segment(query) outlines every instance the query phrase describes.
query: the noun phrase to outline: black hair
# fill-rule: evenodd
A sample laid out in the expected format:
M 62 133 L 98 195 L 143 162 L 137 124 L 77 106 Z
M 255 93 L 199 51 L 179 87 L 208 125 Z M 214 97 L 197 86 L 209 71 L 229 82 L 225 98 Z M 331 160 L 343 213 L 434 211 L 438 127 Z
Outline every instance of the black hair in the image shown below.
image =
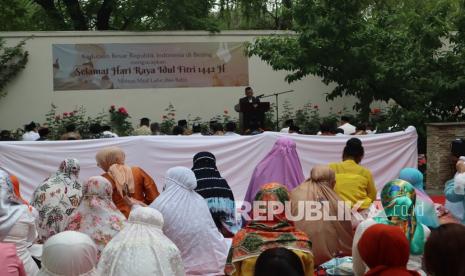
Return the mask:
M 294 123 L 293 119 L 290 119 L 286 120 L 284 124 L 286 126 L 284 127 L 289 127 L 293 125 L 294 125 Z
M 140 125 L 142 126 L 146 125 L 145 126 L 149 127 L 150 125 L 150 119 L 145 117 L 143 118 L 141 118 L 140 121 Z
M 37 127 L 36 123 L 32 121 L 33 122 L 28 123 L 30 124 L 25 125 L 25 131 L 28 132 L 33 131 Z
M 93 134 L 98 134 L 102 131 L 102 127 L 101 127 L 100 123 L 94 123 L 89 126 L 89 132 Z M 40 135 L 40 130 L 39 133 Z
M 465 267 L 462 262 L 465 258 L 465 252 L 463 249 L 465 245 L 465 226 L 454 223 L 450 223 L 448 224 L 444 224 L 435 229 L 432 230 L 430 235 L 425 244 L 424 251 L 424 261 L 426 272 L 430 275 L 445 276 L 454 275 L 461 276 L 465 275 Z
M 320 125 L 320 130 L 322 133 L 325 132 L 335 133 L 336 131 L 336 126 L 333 122 L 327 121 L 323 121 Z
M 295 125 L 291 125 L 290 127 L 289 125 L 289 132 L 299 133 L 300 135 L 301 131 L 300 133 L 300 129 L 299 127 Z
M 256 261 L 254 276 L 280 276 L 284 275 L 289 276 L 304 276 L 304 271 L 302 262 L 298 256 L 292 251 L 288 249 L 281 247 L 277 247 L 275 248 L 267 249 L 260 254 Z
M 352 138 L 348 140 L 344 149 L 343 154 L 344 157 L 351 157 L 356 159 L 358 158 L 362 158 L 364 155 L 364 149 L 362 145 L 362 141 L 360 139 L 356 138 Z
M 188 122 L 187 124 L 187 120 L 183 119 L 178 121 L 178 126 L 182 127 L 183 128 L 187 128 Z
M 74 132 L 76 129 L 76 125 L 72 123 L 68 124 L 65 126 L 66 132 Z
M 236 123 L 231 121 L 227 123 L 225 127 L 226 129 L 226 131 L 231 132 L 235 132 L 236 130 Z
M 107 125 L 103 125 L 102 127 L 101 125 L 101 129 L 102 133 L 104 131 L 111 131 L 111 126 Z
M 361 125 L 357 125 L 356 130 L 357 131 L 366 131 L 367 129 L 367 124 L 359 124 Z
M 246 91 L 244 92 L 248 91 L 252 89 L 249 85 L 248 87 L 246 87 L 244 91 Z
M 44 138 L 48 136 L 50 132 L 49 128 L 45 127 L 43 127 L 38 130 L 38 134 L 39 134 L 41 138 Z
M 341 121 L 351 122 L 351 117 L 348 115 L 343 115 L 345 116 L 341 116 Z
M 213 132 L 224 131 L 223 125 L 219 123 L 217 123 L 213 125 L 212 130 Z
M 0 141 L 12 141 L 15 139 L 13 139 L 10 131 L 8 130 L 2 130 L 0 133 Z
M 182 135 L 184 132 L 184 128 L 183 128 L 180 126 L 175 126 L 172 131 L 172 134 L 175 135 Z
M 150 130 L 151 128 L 152 133 L 154 133 L 158 131 L 160 131 L 160 126 L 158 122 L 155 122 L 150 125 Z
M 194 133 L 200 133 L 202 132 L 201 125 L 197 123 L 194 123 L 192 127 L 193 134 Z

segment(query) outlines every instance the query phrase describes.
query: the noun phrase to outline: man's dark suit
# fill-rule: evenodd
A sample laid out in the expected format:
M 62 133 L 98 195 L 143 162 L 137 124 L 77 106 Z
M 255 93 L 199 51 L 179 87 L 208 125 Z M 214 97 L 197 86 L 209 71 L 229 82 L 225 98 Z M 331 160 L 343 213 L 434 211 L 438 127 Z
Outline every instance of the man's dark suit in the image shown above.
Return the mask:
M 243 114 L 243 123 L 242 130 L 245 131 L 252 128 L 255 128 L 264 127 L 261 125 L 264 118 L 261 118 L 260 114 L 258 114 L 254 112 L 249 112 L 245 113 L 241 113 Z M 239 106 L 250 103 L 250 102 L 248 97 L 244 97 L 239 100 Z M 255 104 L 256 103 L 260 103 L 260 99 L 255 97 L 252 97 L 252 99 L 251 103 Z
M 240 99 L 239 104 L 241 105 L 243 103 L 248 103 L 249 101 L 248 97 L 244 97 Z M 255 97 L 252 97 L 252 103 L 259 103 L 260 101 L 260 99 Z

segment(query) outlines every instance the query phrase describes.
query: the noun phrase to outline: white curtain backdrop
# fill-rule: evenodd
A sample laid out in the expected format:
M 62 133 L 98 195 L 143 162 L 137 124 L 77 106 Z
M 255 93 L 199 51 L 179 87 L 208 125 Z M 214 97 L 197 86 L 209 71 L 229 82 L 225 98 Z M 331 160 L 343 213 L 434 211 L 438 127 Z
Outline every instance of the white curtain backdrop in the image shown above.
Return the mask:
M 340 137 L 293 135 L 271 132 L 267 132 L 256 136 L 239 136 L 235 137 L 221 136 L 140 136 L 93 140 L 24 142 L 20 141 L 10 142 L 0 142 L 0 167 L 17 176 L 22 184 L 21 191 L 25 198 L 30 198 L 36 186 L 57 169 L 62 160 L 67 157 L 74 157 L 80 161 L 81 169 L 80 179 L 84 180 L 91 176 L 99 175 L 103 172 L 96 166 L 95 155 L 99 149 L 109 146 L 120 146 L 126 153 L 126 164 L 140 166 L 154 178 L 160 191 L 163 186 L 163 178 L 166 171 L 173 166 L 185 166 L 191 168 L 193 155 L 201 151 L 210 151 L 216 156 L 218 167 L 222 175 L 229 183 L 237 200 L 242 200 L 246 192 L 254 168 L 269 151 L 278 137 L 287 135 L 296 141 L 298 150 L 305 177 L 309 175 L 310 170 L 314 165 L 340 161 L 342 157 L 342 152 L 346 142 L 350 137 Z M 415 127 L 410 127 L 404 131 L 400 132 L 359 137 L 363 142 L 365 149 L 365 157 L 362 164 L 370 169 L 374 175 L 378 190 L 388 181 L 397 178 L 399 171 L 405 167 L 417 167 L 417 133 Z

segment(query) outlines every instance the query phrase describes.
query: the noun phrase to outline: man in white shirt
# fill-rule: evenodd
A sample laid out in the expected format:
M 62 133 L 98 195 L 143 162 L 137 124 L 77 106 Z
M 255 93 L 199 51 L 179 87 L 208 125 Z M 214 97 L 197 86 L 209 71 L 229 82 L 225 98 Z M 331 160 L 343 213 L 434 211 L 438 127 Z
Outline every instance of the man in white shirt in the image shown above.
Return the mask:
M 355 133 L 356 131 L 356 127 L 350 124 L 350 117 L 348 116 L 342 116 L 341 119 L 341 125 L 338 127 L 343 130 L 344 130 L 344 134 L 347 135 L 351 135 Z
M 39 139 L 40 137 L 40 136 L 37 131 L 37 127 L 36 123 L 32 121 L 31 123 L 25 126 L 25 131 L 27 131 L 23 134 L 22 139 L 24 141 L 35 141 Z
M 152 133 L 151 129 L 150 128 L 150 120 L 151 119 L 143 117 L 145 118 L 140 119 L 140 127 L 136 129 L 133 131 L 133 135 L 136 136 L 151 135 Z
M 280 130 L 280 133 L 289 133 L 290 126 L 292 126 L 294 124 L 292 119 L 289 119 L 285 121 L 285 127 Z

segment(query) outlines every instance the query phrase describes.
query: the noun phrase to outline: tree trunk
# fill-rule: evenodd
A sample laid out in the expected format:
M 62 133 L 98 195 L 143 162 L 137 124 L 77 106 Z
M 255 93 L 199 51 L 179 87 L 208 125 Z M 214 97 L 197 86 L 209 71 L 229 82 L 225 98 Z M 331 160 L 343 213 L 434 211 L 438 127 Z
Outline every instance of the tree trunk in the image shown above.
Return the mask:
M 64 3 L 66 7 L 68 13 L 72 21 L 74 29 L 77 30 L 88 30 L 89 28 L 85 17 L 83 13 L 79 4 L 78 0 L 63 0 Z
M 109 24 L 111 14 L 112 14 L 115 3 L 115 0 L 104 0 L 99 11 L 98 12 L 97 17 L 97 21 L 96 26 L 98 30 L 109 30 L 110 28 L 110 22 Z
M 292 0 L 283 0 L 282 3 L 283 8 L 282 11 L 282 19 L 281 28 L 284 29 L 291 29 L 292 27 L 292 23 L 293 19 L 292 14 Z

